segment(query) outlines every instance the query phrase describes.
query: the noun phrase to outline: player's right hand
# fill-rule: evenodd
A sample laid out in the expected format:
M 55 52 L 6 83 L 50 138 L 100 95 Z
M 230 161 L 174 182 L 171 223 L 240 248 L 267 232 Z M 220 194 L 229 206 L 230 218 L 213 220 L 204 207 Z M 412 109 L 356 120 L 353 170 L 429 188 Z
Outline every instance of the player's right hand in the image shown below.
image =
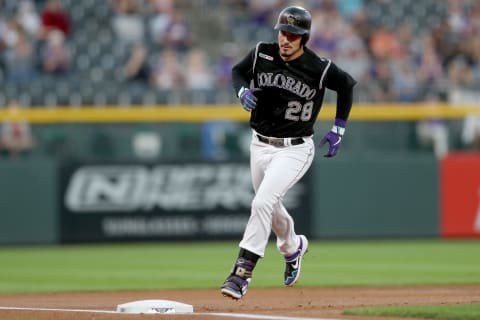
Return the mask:
M 238 96 L 242 105 L 245 110 L 250 112 L 252 110 L 256 108 L 258 98 L 255 96 L 255 92 L 257 92 L 261 90 L 260 88 L 255 88 L 251 89 L 242 87 L 239 92 Z

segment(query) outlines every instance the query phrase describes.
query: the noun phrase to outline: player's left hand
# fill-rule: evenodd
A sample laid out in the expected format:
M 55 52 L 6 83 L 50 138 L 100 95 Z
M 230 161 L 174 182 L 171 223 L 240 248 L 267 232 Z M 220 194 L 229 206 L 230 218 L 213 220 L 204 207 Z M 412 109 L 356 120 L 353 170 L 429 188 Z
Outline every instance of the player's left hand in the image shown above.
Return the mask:
M 337 153 L 340 147 L 341 142 L 345 131 L 346 120 L 336 119 L 335 124 L 332 128 L 324 137 L 320 142 L 319 147 L 321 147 L 328 142 L 329 146 L 329 150 L 323 157 L 334 157 Z

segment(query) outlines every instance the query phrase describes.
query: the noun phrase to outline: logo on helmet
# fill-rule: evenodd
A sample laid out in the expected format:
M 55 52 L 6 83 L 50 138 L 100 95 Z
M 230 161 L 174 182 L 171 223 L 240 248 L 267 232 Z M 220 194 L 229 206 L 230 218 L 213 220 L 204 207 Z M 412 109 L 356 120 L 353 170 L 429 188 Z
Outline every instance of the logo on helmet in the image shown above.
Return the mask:
M 286 16 L 287 24 L 292 26 L 296 26 L 296 20 L 295 15 L 294 17 L 291 13 L 290 15 Z

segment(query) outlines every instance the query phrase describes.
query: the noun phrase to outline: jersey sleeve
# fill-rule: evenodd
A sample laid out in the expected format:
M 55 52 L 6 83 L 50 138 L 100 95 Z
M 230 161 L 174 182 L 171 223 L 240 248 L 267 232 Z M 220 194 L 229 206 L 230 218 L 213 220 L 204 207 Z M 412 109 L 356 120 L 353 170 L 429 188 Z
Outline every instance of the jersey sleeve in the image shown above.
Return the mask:
M 337 95 L 336 114 L 336 118 L 338 118 L 346 121 L 349 116 L 353 101 L 353 88 L 357 82 L 352 76 L 340 68 L 333 62 L 329 66 L 326 74 L 325 81 L 325 86 L 331 90 L 336 91 Z
M 242 87 L 248 88 L 253 77 L 253 70 L 255 58 L 256 51 L 254 47 L 243 59 L 233 66 L 232 71 L 232 84 L 235 91 L 235 95 L 238 95 L 238 93 Z

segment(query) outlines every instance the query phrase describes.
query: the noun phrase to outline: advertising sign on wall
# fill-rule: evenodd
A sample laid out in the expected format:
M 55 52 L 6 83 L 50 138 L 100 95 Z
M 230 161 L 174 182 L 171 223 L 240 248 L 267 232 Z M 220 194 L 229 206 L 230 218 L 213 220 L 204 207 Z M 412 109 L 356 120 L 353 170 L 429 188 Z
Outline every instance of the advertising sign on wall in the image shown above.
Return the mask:
M 72 164 L 64 166 L 61 172 L 61 237 L 63 242 L 167 239 L 240 239 L 249 216 L 253 194 L 248 163 L 196 163 L 151 165 L 139 164 Z M 285 196 L 284 203 L 296 220 L 296 227 L 304 233 L 309 233 L 310 217 L 307 176 Z
M 441 235 L 447 237 L 480 237 L 480 153 L 454 153 L 445 157 L 441 162 L 440 186 L 441 216 Z

